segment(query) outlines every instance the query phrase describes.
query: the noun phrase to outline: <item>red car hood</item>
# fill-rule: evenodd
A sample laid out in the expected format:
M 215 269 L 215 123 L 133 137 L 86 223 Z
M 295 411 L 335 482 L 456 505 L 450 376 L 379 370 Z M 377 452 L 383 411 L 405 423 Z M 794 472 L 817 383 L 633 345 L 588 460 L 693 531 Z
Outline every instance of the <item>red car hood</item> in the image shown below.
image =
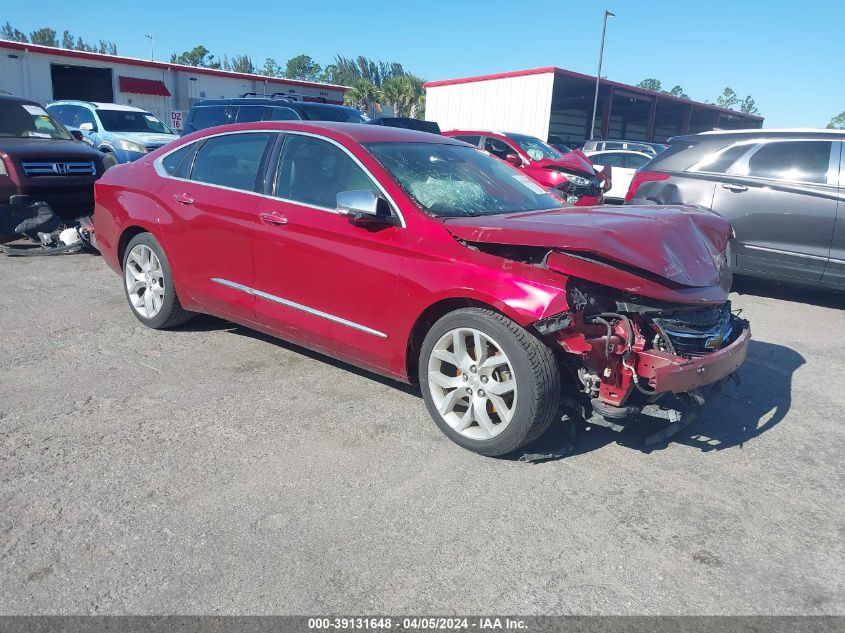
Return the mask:
M 723 286 L 730 276 L 722 255 L 732 231 L 730 223 L 719 216 L 702 208 L 687 206 L 606 206 L 560 209 L 526 213 L 445 219 L 445 227 L 457 238 L 470 242 L 543 247 L 552 250 L 589 253 L 603 260 L 616 262 L 626 267 L 648 272 L 681 286 L 696 287 Z
M 560 167 L 565 170 L 572 170 L 583 173 L 590 174 L 595 174 L 592 162 L 578 149 L 563 155 L 560 159 L 544 159 L 532 161 L 532 166 L 538 168 Z

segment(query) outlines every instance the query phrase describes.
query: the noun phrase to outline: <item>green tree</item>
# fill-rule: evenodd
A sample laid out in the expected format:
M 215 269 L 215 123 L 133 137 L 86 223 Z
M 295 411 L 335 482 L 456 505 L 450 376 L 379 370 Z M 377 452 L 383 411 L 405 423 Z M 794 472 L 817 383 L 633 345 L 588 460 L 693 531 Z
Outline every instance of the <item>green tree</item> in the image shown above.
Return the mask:
M 232 59 L 231 66 L 231 70 L 243 73 L 256 74 L 256 69 L 251 59 L 248 55 L 236 55 Z
M 833 117 L 832 117 L 830 121 L 826 127 L 829 129 L 845 129 L 845 110 L 839 114 Z
M 75 41 L 71 33 L 67 29 L 63 33 L 61 47 L 67 49 L 73 49 Z
M 178 55 L 173 52 L 170 59 L 171 63 L 181 64 L 191 66 L 213 68 L 220 68 L 220 61 L 214 61 L 214 57 L 206 47 L 202 45 L 198 45 L 189 51 L 186 51 Z
M 292 58 L 287 61 L 284 75 L 286 78 L 310 81 L 317 81 L 322 71 L 322 67 L 309 56 L 304 54 L 300 54 Z
M 372 104 L 377 104 L 380 97 L 377 87 L 370 81 L 363 79 L 356 79 L 348 90 L 344 93 L 344 104 L 357 108 L 363 112 L 367 112 Z
M 668 91 L 668 94 L 672 95 L 672 96 L 685 99 L 691 98 L 685 93 L 680 85 L 675 85 L 672 89 Z
M 637 87 L 657 92 L 663 92 L 662 85 L 661 81 L 654 78 L 648 78 L 643 80 L 637 84 Z
M 261 69 L 258 70 L 258 74 L 274 77 L 278 77 L 283 76 L 283 72 L 281 68 L 274 58 L 266 58 L 264 65 Z
M 11 26 L 11 24 L 7 21 L 0 29 L 0 39 L 24 43 L 28 43 L 29 39 L 25 33 Z
M 419 115 L 423 105 L 424 92 L 423 81 L 418 77 L 411 75 L 401 75 L 387 78 L 383 81 L 379 91 L 382 106 L 389 105 L 393 108 L 394 116 L 403 117 Z
M 759 110 L 756 106 L 755 101 L 749 94 L 740 104 L 740 111 L 744 113 L 755 115 L 759 114 Z
M 30 33 L 30 40 L 32 44 L 55 47 L 59 47 L 56 31 L 49 28 L 45 27 Z
M 721 95 L 717 99 L 716 103 L 719 107 L 733 109 L 736 105 L 740 103 L 739 99 L 734 90 L 730 87 L 726 87 Z

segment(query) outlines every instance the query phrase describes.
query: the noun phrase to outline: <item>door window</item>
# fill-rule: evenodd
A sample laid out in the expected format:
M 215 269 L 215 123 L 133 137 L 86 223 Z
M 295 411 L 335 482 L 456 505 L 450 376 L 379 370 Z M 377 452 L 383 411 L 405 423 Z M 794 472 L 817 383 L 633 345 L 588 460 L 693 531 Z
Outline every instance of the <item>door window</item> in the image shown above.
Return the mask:
M 264 106 L 241 106 L 237 114 L 236 122 L 240 123 L 260 121 L 264 110 Z
M 209 138 L 196 153 L 191 180 L 247 191 L 254 191 L 262 159 L 273 133 L 260 132 L 250 133 L 228 134 Z
M 649 158 L 635 154 L 625 154 L 625 167 L 637 170 L 650 160 Z
M 264 115 L 266 120 L 276 121 L 295 120 L 300 120 L 299 116 L 293 109 L 285 107 L 279 107 L 273 106 L 268 108 L 268 113 Z
M 501 159 L 505 159 L 506 156 L 510 154 L 517 154 L 517 151 L 507 143 L 499 139 L 492 137 L 486 137 L 484 143 L 484 149 L 495 156 Z
M 597 164 L 607 166 L 623 168 L 623 155 L 617 152 L 607 152 L 590 158 L 591 161 Z
M 795 182 L 826 183 L 830 160 L 831 145 L 830 141 L 783 141 L 765 143 L 748 159 L 747 172 L 748 176 Z
M 370 178 L 348 154 L 330 142 L 309 136 L 289 134 L 285 140 L 275 186 L 276 195 L 281 198 L 333 210 L 337 208 L 336 197 L 339 192 L 348 191 L 369 190 L 379 195 L 380 191 Z

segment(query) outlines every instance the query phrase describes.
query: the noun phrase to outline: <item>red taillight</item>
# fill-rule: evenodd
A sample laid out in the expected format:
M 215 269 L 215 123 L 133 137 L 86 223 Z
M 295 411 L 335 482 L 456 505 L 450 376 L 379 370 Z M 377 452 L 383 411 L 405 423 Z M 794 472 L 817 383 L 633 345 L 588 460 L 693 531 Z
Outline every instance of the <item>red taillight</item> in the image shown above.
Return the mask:
M 627 193 L 625 197 L 625 203 L 629 202 L 633 199 L 636 192 L 640 185 L 646 182 L 655 181 L 661 181 L 669 178 L 669 174 L 657 172 L 644 171 L 642 172 L 636 172 L 631 182 Z

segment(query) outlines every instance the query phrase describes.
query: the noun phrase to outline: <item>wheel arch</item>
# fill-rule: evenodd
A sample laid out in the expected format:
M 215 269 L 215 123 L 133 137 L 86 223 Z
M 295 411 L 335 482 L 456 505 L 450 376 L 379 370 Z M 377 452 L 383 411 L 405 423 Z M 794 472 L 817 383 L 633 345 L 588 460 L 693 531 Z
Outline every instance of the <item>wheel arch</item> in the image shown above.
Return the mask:
M 123 264 L 125 252 L 128 245 L 131 240 L 138 235 L 144 233 L 149 233 L 155 236 L 155 234 L 146 227 L 134 224 L 124 228 L 120 235 L 117 248 L 118 262 L 121 269 L 123 268 Z
M 434 323 L 447 314 L 461 308 L 476 307 L 492 310 L 506 316 L 512 317 L 496 306 L 476 298 L 466 297 L 451 297 L 441 299 L 430 305 L 418 316 L 410 330 L 406 346 L 405 361 L 405 371 L 410 383 L 416 384 L 419 382 L 418 371 L 418 364 L 421 347 L 426 335 Z

